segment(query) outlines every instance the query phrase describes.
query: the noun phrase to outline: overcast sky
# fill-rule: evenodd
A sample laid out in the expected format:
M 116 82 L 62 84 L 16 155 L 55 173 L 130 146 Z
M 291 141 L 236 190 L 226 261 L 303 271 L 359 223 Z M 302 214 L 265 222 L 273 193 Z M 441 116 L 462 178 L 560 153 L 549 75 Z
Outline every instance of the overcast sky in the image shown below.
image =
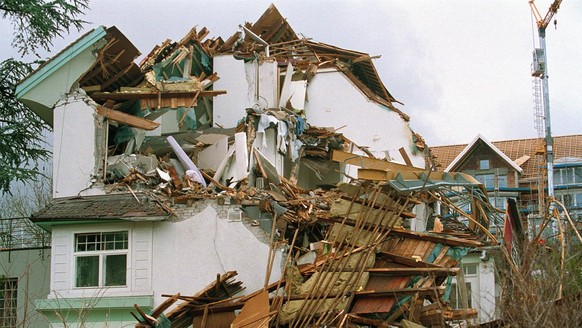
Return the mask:
M 411 128 L 425 137 L 429 146 L 468 143 L 479 133 L 491 141 L 538 137 L 533 122 L 532 80 L 530 70 L 534 40 L 537 44 L 537 30 L 532 29 L 532 19 L 527 0 L 500 0 L 478 1 L 459 0 L 373 1 L 301 1 L 297 0 L 267 1 L 222 1 L 98 0 L 91 3 L 85 19 L 91 22 L 84 31 L 56 40 L 52 54 L 59 51 L 87 30 L 98 25 L 116 26 L 145 54 L 167 38 L 178 41 L 194 26 L 210 29 L 209 37 L 229 37 L 244 21 L 255 22 L 270 4 L 274 3 L 296 32 L 317 41 L 382 56 L 374 61 L 383 82 L 394 97 L 405 104 L 401 109 L 411 116 Z M 548 70 L 552 129 L 554 135 L 580 134 L 582 125 L 582 8 L 579 0 L 564 0 L 555 18 L 559 21 L 555 30 L 552 22 L 547 31 Z M 10 50 L 11 31 L 5 19 L 0 25 L 0 51 L 2 59 L 15 53 Z M 536 4 L 543 16 L 547 12 L 551 0 L 537 0 Z

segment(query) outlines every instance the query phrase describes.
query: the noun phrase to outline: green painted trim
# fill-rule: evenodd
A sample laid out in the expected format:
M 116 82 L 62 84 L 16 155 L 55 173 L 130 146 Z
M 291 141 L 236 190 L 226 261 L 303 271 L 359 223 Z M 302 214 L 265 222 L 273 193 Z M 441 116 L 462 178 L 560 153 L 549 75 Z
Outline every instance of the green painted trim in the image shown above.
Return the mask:
M 17 99 L 21 98 L 45 79 L 66 64 L 72 59 L 93 45 L 107 35 L 107 32 L 104 26 L 100 26 L 77 41 L 61 53 L 51 59 L 31 75 L 17 85 L 16 94 Z
M 97 218 L 93 219 L 89 218 L 85 219 L 64 220 L 54 221 L 49 221 L 45 219 L 37 220 L 39 221 L 33 219 L 33 222 L 45 230 L 51 232 L 53 226 L 81 225 L 86 224 L 112 223 L 131 222 L 151 222 L 164 221 L 169 217 L 163 216 L 153 216 L 151 217 L 137 217 L 115 218 Z
M 81 309 L 89 309 L 93 310 L 106 309 L 133 309 L 135 304 L 145 310 L 150 310 L 153 306 L 153 295 L 147 295 L 145 296 L 127 296 L 92 298 L 68 298 L 48 299 L 36 300 L 35 305 L 36 309 L 41 312 L 53 312 L 56 310 Z
M 83 220 L 79 220 L 59 221 L 39 221 L 33 222 L 45 230 L 51 232 L 53 226 L 81 225 L 86 224 L 112 223 L 126 222 L 125 220 L 119 219 L 87 219 Z

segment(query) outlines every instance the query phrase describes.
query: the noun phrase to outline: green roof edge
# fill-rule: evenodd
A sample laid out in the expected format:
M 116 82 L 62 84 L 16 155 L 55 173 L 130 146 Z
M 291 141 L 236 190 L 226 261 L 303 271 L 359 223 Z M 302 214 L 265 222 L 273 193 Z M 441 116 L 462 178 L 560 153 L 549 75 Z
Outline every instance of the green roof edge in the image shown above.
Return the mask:
M 16 90 L 16 96 L 18 100 L 33 88 L 57 70 L 63 66 L 73 58 L 100 40 L 108 34 L 104 26 L 99 26 L 99 27 L 88 33 L 63 50 L 63 51 L 52 58 L 38 69 L 18 84 Z

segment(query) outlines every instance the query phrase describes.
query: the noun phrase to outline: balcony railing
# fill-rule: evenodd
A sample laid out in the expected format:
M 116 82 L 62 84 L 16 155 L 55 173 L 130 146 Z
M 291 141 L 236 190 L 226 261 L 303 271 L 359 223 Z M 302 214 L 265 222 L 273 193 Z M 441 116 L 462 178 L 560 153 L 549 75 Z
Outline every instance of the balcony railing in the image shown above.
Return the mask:
M 37 226 L 28 219 L 26 218 L 11 218 L 7 219 L 0 219 L 0 251 L 29 249 L 50 248 L 50 233 Z

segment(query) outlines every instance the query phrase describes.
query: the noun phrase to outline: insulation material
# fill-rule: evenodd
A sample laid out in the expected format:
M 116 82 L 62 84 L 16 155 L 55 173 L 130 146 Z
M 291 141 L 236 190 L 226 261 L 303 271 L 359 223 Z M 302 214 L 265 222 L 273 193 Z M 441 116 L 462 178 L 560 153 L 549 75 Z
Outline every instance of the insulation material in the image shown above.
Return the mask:
M 227 157 L 228 153 L 228 136 L 220 136 L 220 139 L 201 151 L 198 155 L 198 167 L 203 170 L 207 169 L 216 172 L 223 160 Z

